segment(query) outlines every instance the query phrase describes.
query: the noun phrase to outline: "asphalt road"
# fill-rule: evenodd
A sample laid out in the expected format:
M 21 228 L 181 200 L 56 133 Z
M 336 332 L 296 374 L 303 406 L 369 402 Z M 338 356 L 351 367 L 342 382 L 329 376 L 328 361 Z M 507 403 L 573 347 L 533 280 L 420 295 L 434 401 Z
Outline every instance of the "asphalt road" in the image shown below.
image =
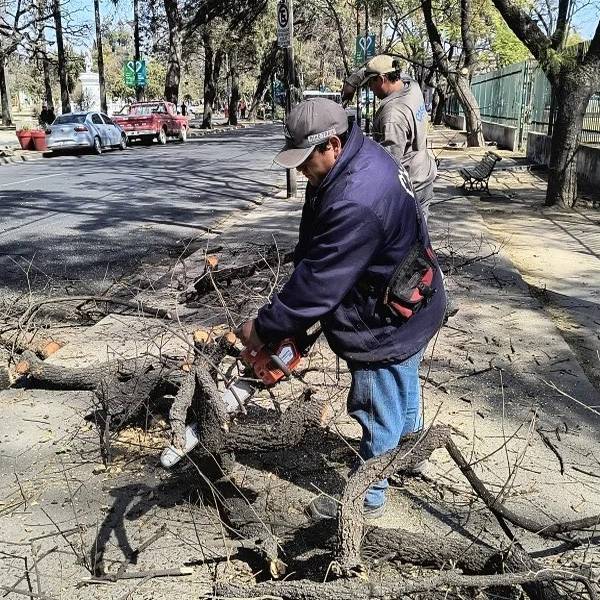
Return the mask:
M 71 289 L 100 291 L 116 278 L 138 271 L 143 265 L 178 255 L 190 240 L 205 237 L 205 230 L 214 227 L 231 212 L 247 207 L 263 194 L 274 193 L 285 181 L 284 172 L 272 164 L 273 156 L 282 143 L 281 125 L 262 125 L 167 145 L 135 146 L 125 151 L 107 151 L 101 155 L 60 156 L 22 164 L 0 166 L 0 293 L 25 291 L 30 286 L 38 290 L 50 285 L 54 288 L 64 288 L 65 282 L 70 282 Z

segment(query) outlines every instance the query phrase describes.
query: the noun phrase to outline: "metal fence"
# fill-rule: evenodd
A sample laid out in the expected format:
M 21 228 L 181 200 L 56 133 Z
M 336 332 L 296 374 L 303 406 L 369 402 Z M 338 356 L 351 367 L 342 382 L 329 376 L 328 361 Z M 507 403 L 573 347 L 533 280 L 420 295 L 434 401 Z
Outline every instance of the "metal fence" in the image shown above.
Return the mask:
M 518 141 L 520 149 L 525 146 L 528 132 L 535 131 L 551 135 L 554 122 L 554 110 L 550 83 L 536 61 L 530 60 L 475 76 L 471 83 L 471 89 L 478 102 L 483 120 L 504 125 L 512 126 L 518 128 Z M 581 139 L 581 143 L 600 144 L 600 92 L 591 97 L 584 119 Z M 461 114 L 461 110 L 456 97 L 451 95 L 447 110 L 451 114 Z M 589 42 L 572 47 L 574 53 L 585 51 Z

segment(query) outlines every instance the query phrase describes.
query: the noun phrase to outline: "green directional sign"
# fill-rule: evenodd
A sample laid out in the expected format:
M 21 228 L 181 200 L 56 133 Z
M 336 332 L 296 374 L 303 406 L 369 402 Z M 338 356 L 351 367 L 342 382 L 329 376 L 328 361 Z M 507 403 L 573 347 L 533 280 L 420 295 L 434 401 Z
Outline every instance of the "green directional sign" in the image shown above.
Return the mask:
M 356 36 L 355 55 L 355 65 L 361 65 L 369 59 L 375 56 L 376 52 L 376 37 L 374 33 L 366 36 Z
M 146 62 L 143 60 L 133 60 L 125 62 L 123 70 L 125 85 L 132 87 L 144 87 L 147 83 L 147 75 Z

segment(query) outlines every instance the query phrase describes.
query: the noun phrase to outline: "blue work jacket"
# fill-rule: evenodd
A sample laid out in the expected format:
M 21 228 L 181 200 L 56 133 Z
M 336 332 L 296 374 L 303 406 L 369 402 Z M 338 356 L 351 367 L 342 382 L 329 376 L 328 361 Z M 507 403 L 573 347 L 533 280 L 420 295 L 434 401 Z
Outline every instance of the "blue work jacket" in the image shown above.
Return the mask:
M 271 298 L 271 302 L 259 310 L 256 321 L 257 333 L 264 342 L 276 342 L 286 337 L 300 334 L 319 321 L 330 346 L 336 354 L 350 362 L 365 363 L 384 363 L 404 360 L 423 348 L 441 326 L 446 304 L 443 282 L 439 268 L 432 283 L 436 291 L 425 306 L 408 320 L 395 316 L 383 302 L 384 290 L 396 267 L 419 238 L 425 246 L 429 245 L 429 234 L 411 190 L 406 171 L 379 145 L 365 137 L 360 129 L 353 124 L 340 156 L 318 189 L 308 185 L 294 258 L 295 269 L 281 290 Z

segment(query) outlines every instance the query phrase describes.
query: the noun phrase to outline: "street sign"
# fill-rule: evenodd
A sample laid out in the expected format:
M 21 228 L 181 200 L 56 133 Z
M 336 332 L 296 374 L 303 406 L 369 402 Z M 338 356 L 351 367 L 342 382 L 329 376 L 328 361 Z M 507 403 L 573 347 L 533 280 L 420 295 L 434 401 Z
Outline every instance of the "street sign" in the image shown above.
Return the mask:
M 147 83 L 147 75 L 146 62 L 143 60 L 133 60 L 125 62 L 123 70 L 125 85 L 132 87 L 144 87 Z
M 355 57 L 355 65 L 361 65 L 369 59 L 375 56 L 376 52 L 376 37 L 374 33 L 366 36 L 356 36 Z
M 277 7 L 277 35 L 278 47 L 283 48 L 287 48 L 292 47 L 293 33 L 293 15 L 292 0 L 279 0 Z

